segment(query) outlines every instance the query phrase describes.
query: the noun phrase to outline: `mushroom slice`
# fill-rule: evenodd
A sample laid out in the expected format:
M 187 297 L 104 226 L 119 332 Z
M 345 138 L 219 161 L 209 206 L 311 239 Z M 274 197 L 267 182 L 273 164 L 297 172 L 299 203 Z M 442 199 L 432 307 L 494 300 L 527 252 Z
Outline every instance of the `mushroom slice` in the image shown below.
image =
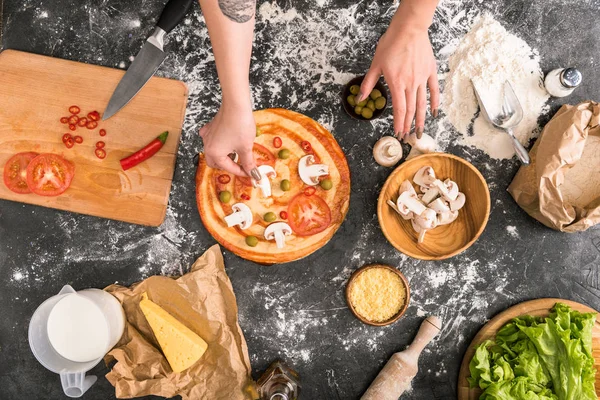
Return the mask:
M 437 179 L 433 183 L 434 186 L 437 187 L 442 197 L 449 202 L 454 201 L 457 197 L 459 192 L 457 184 L 453 181 L 447 179 L 443 182 Z
M 417 198 L 416 193 L 411 193 L 410 191 L 406 191 L 401 194 L 398 198 L 397 202 L 397 206 L 402 215 L 406 210 L 413 212 L 415 215 L 419 215 L 427 209 L 424 204 Z
M 433 183 L 436 179 L 435 173 L 432 167 L 428 166 L 424 166 L 417 171 L 413 178 L 414 183 L 422 187 L 431 188 Z
M 319 184 L 319 177 L 322 176 L 328 175 L 329 171 L 328 165 L 324 164 L 314 164 L 315 160 L 314 155 L 306 155 L 299 160 L 298 167 L 298 172 L 301 179 L 304 183 L 310 186 L 315 186 Z
M 264 197 L 266 198 L 271 196 L 272 192 L 271 187 L 271 183 L 269 177 L 276 177 L 276 171 L 271 166 L 267 165 L 261 165 L 257 167 L 261 175 L 261 179 L 258 181 L 252 179 L 253 186 L 260 188 Z
M 429 208 L 434 210 L 437 214 L 441 214 L 450 211 L 450 208 L 442 198 L 438 198 L 432 202 L 428 205 Z
M 413 220 L 415 224 L 421 228 L 426 230 L 435 228 L 437 225 L 437 213 L 432 209 L 426 208 L 422 214 L 415 216 Z
M 411 144 L 411 152 L 416 151 L 420 153 L 431 153 L 437 151 L 437 144 L 435 140 L 430 136 L 424 133 L 421 138 L 417 139 L 416 133 L 408 134 L 404 139 L 405 143 Z
M 406 180 L 401 183 L 401 184 L 398 191 L 400 196 L 403 192 L 409 192 L 416 195 L 416 192 L 412 184 L 409 180 Z
M 416 224 L 414 220 L 411 220 L 411 223 L 413 228 L 418 234 L 418 243 L 423 243 L 425 235 L 427 231 L 427 229 L 423 229 L 417 225 Z
M 253 219 L 253 215 L 249 207 L 242 203 L 237 203 L 232 206 L 233 213 L 229 215 L 224 217 L 226 223 L 228 227 L 239 226 L 243 230 L 248 228 L 252 225 Z
M 461 209 L 464 205 L 466 201 L 466 198 L 464 194 L 465 193 L 459 192 L 455 200 L 449 202 L 451 211 L 457 211 Z
M 425 191 L 424 194 L 422 198 L 422 202 L 426 205 L 428 205 L 435 199 L 439 196 L 439 190 L 437 187 L 433 187 Z
M 401 212 L 400 210 L 395 203 L 390 200 L 387 200 L 387 204 L 403 218 L 403 219 L 408 220 L 412 218 L 413 217 L 413 213 L 409 210 L 405 208 Z
M 275 240 L 278 249 L 282 249 L 285 245 L 285 236 L 292 234 L 292 230 L 290 226 L 286 223 L 282 222 L 276 222 L 271 224 L 266 228 L 264 232 L 264 236 L 266 240 Z
M 457 219 L 458 215 L 458 211 L 447 211 L 443 213 L 442 213 L 437 216 L 438 226 L 441 225 L 445 225 L 449 224 L 453 222 Z

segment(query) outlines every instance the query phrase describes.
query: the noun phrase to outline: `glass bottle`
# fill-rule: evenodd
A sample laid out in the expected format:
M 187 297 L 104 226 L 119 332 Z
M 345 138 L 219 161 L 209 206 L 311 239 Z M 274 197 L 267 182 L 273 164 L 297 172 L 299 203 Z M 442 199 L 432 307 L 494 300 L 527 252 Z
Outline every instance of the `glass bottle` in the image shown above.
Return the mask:
M 257 385 L 260 400 L 297 400 L 300 392 L 300 378 L 298 373 L 281 361 L 274 361 L 258 380 Z
M 577 86 L 578 87 L 582 81 L 582 74 L 575 68 L 570 67 L 568 68 L 561 68 L 553 70 L 546 75 L 544 82 L 545 87 L 549 94 L 555 97 L 564 97 L 571 94 Z

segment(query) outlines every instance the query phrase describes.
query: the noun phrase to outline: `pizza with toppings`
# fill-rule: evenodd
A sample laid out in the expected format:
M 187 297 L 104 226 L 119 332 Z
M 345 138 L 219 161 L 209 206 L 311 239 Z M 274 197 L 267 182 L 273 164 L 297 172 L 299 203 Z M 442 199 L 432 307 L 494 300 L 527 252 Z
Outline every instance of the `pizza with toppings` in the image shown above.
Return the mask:
M 342 223 L 348 210 L 350 193 L 350 173 L 344 154 L 332 134 L 315 121 L 304 115 L 284 109 L 269 109 L 253 112 L 258 131 L 252 151 L 263 179 L 257 182 L 248 177 L 238 177 L 224 171 L 210 168 L 201 153 L 196 178 L 196 194 L 199 213 L 206 228 L 221 245 L 243 258 L 263 264 L 285 263 L 303 258 L 324 246 L 331 238 Z

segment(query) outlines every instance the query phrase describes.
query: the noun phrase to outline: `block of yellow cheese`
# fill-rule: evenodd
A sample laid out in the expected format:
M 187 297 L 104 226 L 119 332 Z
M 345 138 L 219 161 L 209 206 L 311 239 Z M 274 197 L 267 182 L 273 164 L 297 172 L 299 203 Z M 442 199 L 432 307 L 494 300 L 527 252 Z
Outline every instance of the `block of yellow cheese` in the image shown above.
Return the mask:
M 189 368 L 199 360 L 205 352 L 208 346 L 206 342 L 199 336 L 155 303 L 148 299 L 147 294 L 144 293 L 140 302 L 140 307 L 148 322 L 163 352 L 173 371 L 177 373 Z

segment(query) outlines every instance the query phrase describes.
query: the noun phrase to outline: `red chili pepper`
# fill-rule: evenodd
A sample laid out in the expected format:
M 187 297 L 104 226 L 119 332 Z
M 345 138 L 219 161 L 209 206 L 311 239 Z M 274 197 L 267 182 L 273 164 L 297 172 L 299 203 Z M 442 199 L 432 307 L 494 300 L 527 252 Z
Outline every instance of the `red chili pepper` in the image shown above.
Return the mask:
M 69 124 L 69 128 L 71 131 L 75 131 L 77 127 L 75 127 L 77 126 L 73 124 Z
M 98 141 L 96 144 L 96 148 L 101 149 L 105 147 L 105 142 L 101 141 Z
M 105 129 L 100 129 L 99 131 L 99 135 L 101 136 L 105 136 L 107 132 L 106 131 Z
M 75 105 L 74 105 L 70 107 L 69 108 L 69 112 L 72 114 L 77 114 L 81 111 L 79 107 Z
M 163 146 L 167 140 L 168 132 L 166 131 L 161 134 L 155 139 L 146 146 L 135 153 L 121 160 L 120 161 L 123 170 L 127 170 L 148 159 L 158 152 Z
M 72 138 L 72 135 L 68 133 L 65 133 L 62 138 L 63 143 L 65 143 L 67 140 Z
M 79 144 L 83 143 L 83 138 L 80 136 L 74 136 L 74 138 L 73 138 L 75 142 L 75 143 Z
M 310 186 L 306 188 L 305 187 L 304 193 L 306 196 L 310 196 L 314 194 L 316 191 L 316 189 L 314 187 Z
M 302 149 L 306 152 L 311 152 L 312 150 L 312 148 L 311 144 L 307 141 L 302 141 L 301 144 L 300 143 Z
M 67 148 L 71 148 L 73 147 L 75 143 L 73 139 L 73 137 L 72 139 L 71 137 L 67 139 L 64 143 Z
M 275 137 L 273 140 L 273 146 L 276 148 L 280 148 L 282 145 L 282 139 L 279 137 Z
M 100 113 L 99 115 L 98 111 L 93 111 L 89 113 L 88 112 L 87 118 L 92 121 L 99 121 L 100 119 Z
M 104 149 L 100 148 L 96 148 L 95 151 L 95 155 L 100 159 L 104 159 L 106 156 L 106 151 Z
M 76 115 L 72 115 L 73 116 L 69 117 L 69 121 L 68 119 L 69 124 L 71 124 L 76 125 L 79 121 L 79 117 Z
M 288 217 L 288 213 L 285 211 L 281 211 L 280 214 L 280 218 L 286 220 Z
M 88 121 L 86 125 L 87 129 L 91 129 L 90 130 L 94 129 L 98 126 L 98 122 L 91 120 L 92 121 Z
M 86 126 L 88 121 L 86 117 L 83 117 L 79 119 L 78 123 L 77 123 L 79 127 L 84 127 Z
M 60 117 L 60 122 L 64 124 L 68 124 L 69 122 L 69 118 L 67 117 L 62 117 L 61 119 Z
M 226 184 L 230 182 L 231 178 L 230 176 L 226 174 L 221 174 L 223 175 L 218 176 L 218 182 L 222 184 Z
M 240 197 L 242 197 L 240 198 L 246 201 L 250 200 L 250 196 L 245 193 L 242 193 Z

